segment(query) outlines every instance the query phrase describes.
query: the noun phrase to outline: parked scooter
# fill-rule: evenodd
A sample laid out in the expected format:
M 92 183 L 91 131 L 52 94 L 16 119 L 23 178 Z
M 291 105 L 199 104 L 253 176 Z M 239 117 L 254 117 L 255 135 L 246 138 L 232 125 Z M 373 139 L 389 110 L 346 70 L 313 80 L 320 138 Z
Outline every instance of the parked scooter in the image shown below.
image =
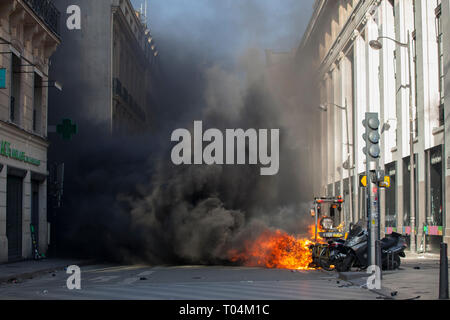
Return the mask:
M 363 270 L 367 269 L 368 265 L 368 233 L 364 222 L 361 221 L 356 224 L 352 225 L 346 241 L 344 243 L 340 242 L 334 242 L 330 243 L 330 264 L 334 265 L 336 270 L 339 272 L 349 271 L 353 267 Z M 392 233 L 381 240 L 382 260 L 382 266 L 383 270 L 390 270 L 399 269 L 401 262 L 400 257 L 405 257 L 404 249 L 406 248 L 406 242 L 403 236 L 397 233 Z

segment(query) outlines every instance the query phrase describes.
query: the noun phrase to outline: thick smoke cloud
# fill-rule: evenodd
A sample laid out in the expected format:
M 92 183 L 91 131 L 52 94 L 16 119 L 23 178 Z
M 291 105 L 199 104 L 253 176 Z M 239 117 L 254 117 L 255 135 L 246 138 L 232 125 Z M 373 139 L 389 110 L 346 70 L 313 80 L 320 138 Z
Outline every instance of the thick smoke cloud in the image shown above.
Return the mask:
M 311 83 L 311 74 L 301 74 L 301 69 L 291 72 L 297 66 L 277 67 L 277 76 L 267 66 L 263 50 L 269 46 L 297 46 L 313 5 L 308 1 L 211 1 L 164 1 L 152 3 L 151 26 L 160 51 L 159 76 L 155 82 L 158 104 L 154 109 L 157 125 L 147 134 L 140 136 L 116 136 L 102 135 L 101 124 L 96 123 L 86 124 L 69 147 L 55 147 L 66 159 L 66 175 L 64 205 L 58 216 L 59 252 L 128 262 L 213 264 L 227 262 L 229 249 L 239 249 L 243 242 L 257 236 L 264 230 L 278 228 L 294 234 L 305 232 L 308 222 L 308 203 L 312 198 L 310 165 L 312 140 L 310 135 L 316 119 L 312 112 L 315 92 L 305 85 Z M 171 132 L 178 128 L 192 129 L 194 120 L 202 120 L 205 128 L 251 128 L 280 129 L 280 171 L 278 175 L 267 177 L 260 176 L 259 166 L 176 166 L 171 163 L 170 152 L 173 145 L 170 141 Z M 286 90 L 291 85 L 295 90 Z

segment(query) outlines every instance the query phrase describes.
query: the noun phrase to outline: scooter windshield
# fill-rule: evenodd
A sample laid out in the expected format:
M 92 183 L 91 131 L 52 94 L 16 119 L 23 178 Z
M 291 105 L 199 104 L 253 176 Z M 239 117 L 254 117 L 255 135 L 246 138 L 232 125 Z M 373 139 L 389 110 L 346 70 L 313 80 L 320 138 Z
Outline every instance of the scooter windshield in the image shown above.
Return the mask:
M 348 238 L 351 238 L 357 236 L 363 231 L 364 227 L 364 222 L 362 221 L 358 221 L 358 223 L 354 224 L 351 229 L 349 233 Z

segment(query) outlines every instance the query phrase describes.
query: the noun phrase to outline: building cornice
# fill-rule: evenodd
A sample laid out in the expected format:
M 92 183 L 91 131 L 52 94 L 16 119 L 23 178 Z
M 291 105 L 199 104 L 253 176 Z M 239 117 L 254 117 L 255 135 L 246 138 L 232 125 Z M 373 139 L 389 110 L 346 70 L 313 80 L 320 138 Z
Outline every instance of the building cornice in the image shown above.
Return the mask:
M 330 70 L 335 62 L 351 44 L 351 43 L 365 27 L 368 20 L 367 14 L 373 12 L 375 8 L 379 6 L 382 0 L 370 0 L 366 1 L 359 1 L 355 8 L 353 8 L 352 12 L 323 59 L 319 64 L 318 70 L 321 77 Z M 321 21 L 320 19 L 327 6 L 330 2 L 326 0 L 320 0 L 316 3 L 316 7 L 307 29 L 303 37 L 296 55 L 300 57 L 310 43 L 310 41 L 314 36 L 314 32 L 320 25 Z
M 351 14 L 326 55 L 319 65 L 319 72 L 322 76 L 330 67 L 346 49 L 356 37 L 355 31 L 361 32 L 364 29 L 369 17 L 372 16 L 373 11 L 378 7 L 382 0 L 372 0 L 368 1 L 360 1 Z
M 43 148 L 48 148 L 49 144 L 48 139 L 26 130 L 13 123 L 0 120 L 0 129 L 13 136 L 20 141 L 24 143 L 28 143 L 30 142 Z
M 146 44 L 144 44 L 144 47 L 138 38 L 137 39 L 132 29 L 123 12 L 120 7 L 115 7 L 115 6 L 111 9 L 113 10 L 113 14 L 116 14 L 119 19 L 120 23 L 126 28 L 121 30 L 126 34 L 131 41 L 136 50 L 136 51 L 140 53 L 138 55 L 142 58 L 143 62 L 145 66 L 150 67 L 150 60 L 153 56 L 146 51 L 146 50 L 150 50 L 150 48 L 146 48 Z
M 303 51 L 303 50 L 307 45 L 314 31 L 317 26 L 317 23 L 325 7 L 328 2 L 328 0 L 318 0 L 315 4 L 315 8 L 311 19 L 305 32 L 303 36 L 299 47 L 297 51 L 297 53 L 299 53 Z

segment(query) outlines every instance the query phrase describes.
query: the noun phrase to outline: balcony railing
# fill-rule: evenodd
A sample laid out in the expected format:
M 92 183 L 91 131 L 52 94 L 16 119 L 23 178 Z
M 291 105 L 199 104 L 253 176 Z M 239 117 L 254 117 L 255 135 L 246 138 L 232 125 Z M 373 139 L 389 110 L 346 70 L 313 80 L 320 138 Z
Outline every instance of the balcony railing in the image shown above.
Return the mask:
M 122 84 L 120 80 L 118 78 L 114 78 L 113 81 L 113 86 L 114 94 L 115 94 L 121 98 L 138 117 L 144 121 L 146 120 L 146 116 L 144 111 L 142 109 L 136 102 L 133 97 L 128 91 Z
M 51 0 L 23 0 L 34 12 L 38 16 L 39 16 L 52 31 L 59 36 L 60 35 L 59 31 L 60 21 L 60 13 Z

